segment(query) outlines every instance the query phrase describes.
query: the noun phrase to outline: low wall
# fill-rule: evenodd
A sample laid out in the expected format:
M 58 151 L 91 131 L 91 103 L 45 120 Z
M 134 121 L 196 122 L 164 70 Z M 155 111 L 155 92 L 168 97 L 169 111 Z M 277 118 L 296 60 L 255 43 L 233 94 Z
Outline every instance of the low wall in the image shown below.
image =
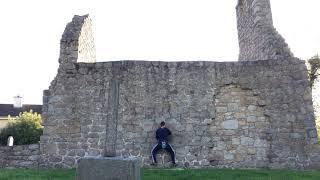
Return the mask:
M 39 148 L 39 144 L 33 144 L 29 145 L 21 145 L 9 147 L 10 146 L 0 146 L 0 167 L 3 168 L 13 167 L 14 168 L 38 168 L 39 164 L 40 154 Z

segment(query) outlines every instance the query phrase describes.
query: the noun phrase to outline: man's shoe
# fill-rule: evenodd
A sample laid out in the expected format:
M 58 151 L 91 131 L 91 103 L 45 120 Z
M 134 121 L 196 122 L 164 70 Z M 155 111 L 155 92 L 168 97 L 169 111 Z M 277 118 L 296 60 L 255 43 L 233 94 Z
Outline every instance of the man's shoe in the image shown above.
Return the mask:
M 149 165 L 153 166 L 157 166 L 157 163 L 152 163 Z

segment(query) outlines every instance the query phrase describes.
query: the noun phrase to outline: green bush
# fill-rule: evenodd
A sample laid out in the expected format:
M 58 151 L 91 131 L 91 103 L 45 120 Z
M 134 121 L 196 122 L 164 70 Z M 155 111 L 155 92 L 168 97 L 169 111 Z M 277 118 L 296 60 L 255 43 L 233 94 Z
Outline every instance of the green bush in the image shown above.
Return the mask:
M 317 128 L 318 136 L 318 144 L 320 144 L 320 128 Z
M 318 144 L 320 144 L 320 117 L 318 117 L 316 121 L 316 125 L 318 134 Z
M 1 145 L 5 145 L 7 144 L 7 140 L 9 136 L 13 136 L 14 140 L 14 144 L 17 145 L 32 144 L 37 143 L 40 141 L 40 137 L 43 133 L 43 128 L 41 124 L 41 116 L 38 114 L 31 111 L 29 112 L 24 112 L 22 113 L 14 119 L 10 120 L 8 126 L 1 130 L 0 135 L 0 143 Z
M 320 116 L 317 116 L 315 120 L 316 122 L 316 127 L 318 135 L 318 144 L 320 144 Z

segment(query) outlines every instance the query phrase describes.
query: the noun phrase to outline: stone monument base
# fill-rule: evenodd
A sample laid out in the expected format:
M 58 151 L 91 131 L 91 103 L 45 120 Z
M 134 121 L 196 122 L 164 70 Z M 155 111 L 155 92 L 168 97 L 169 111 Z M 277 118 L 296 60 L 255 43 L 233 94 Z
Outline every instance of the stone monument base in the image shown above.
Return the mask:
M 80 159 L 76 173 L 76 180 L 140 180 L 140 161 L 136 158 L 109 157 L 88 157 Z

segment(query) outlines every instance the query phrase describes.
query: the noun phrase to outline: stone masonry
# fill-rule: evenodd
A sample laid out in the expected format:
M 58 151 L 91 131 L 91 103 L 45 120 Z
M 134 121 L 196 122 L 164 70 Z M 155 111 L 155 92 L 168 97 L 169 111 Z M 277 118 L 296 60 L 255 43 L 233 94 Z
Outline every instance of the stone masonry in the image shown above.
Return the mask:
M 240 62 L 179 62 L 135 61 L 95 62 L 93 37 L 88 16 L 75 16 L 67 26 L 61 39 L 60 64 L 57 76 L 52 82 L 48 90 L 44 91 L 43 121 L 44 125 L 44 132 L 40 142 L 41 159 L 40 167 L 70 168 L 77 166 L 78 160 L 84 157 L 102 157 L 105 143 L 113 142 L 106 137 L 106 128 L 111 122 L 112 113 L 117 112 L 118 124 L 116 128 L 117 136 L 116 155 L 125 157 L 138 156 L 146 167 L 151 163 L 150 152 L 155 142 L 155 131 L 161 121 L 166 121 L 173 134 L 170 141 L 176 152 L 178 166 L 197 167 L 285 168 L 304 169 L 320 167 L 320 150 L 317 139 L 311 92 L 304 61 L 294 58 L 281 36 L 277 34 L 272 25 L 270 2 L 266 0 L 240 0 L 237 7 L 240 50 Z M 168 160 L 166 153 L 159 153 L 159 162 L 166 164 Z M 113 103 L 114 96 L 118 96 L 119 106 Z M 119 84 L 119 88 L 113 88 L 113 84 Z
M 38 168 L 39 164 L 40 155 L 39 148 L 39 144 L 32 144 L 30 145 L 20 145 L 11 147 L 7 146 L 0 146 L 0 168 L 8 167 L 15 168 Z

